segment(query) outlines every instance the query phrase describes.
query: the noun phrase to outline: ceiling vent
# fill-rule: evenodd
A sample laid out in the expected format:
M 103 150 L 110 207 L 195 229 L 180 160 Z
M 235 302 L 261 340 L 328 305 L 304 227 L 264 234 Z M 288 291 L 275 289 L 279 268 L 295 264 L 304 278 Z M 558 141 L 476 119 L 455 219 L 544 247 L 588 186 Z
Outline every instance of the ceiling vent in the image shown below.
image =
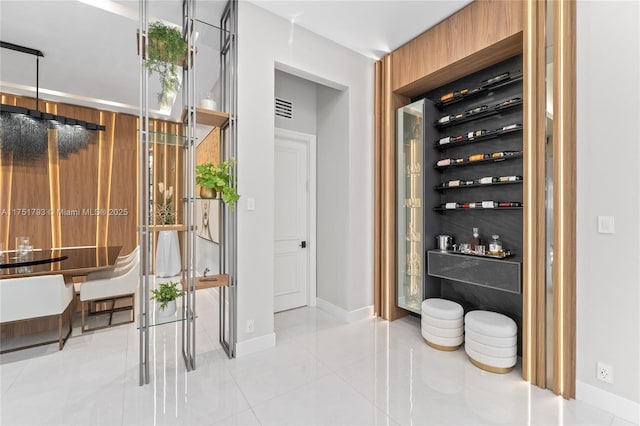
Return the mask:
M 292 102 L 281 98 L 275 98 L 275 113 L 276 117 L 280 117 L 288 119 L 292 119 L 293 113 L 293 109 Z

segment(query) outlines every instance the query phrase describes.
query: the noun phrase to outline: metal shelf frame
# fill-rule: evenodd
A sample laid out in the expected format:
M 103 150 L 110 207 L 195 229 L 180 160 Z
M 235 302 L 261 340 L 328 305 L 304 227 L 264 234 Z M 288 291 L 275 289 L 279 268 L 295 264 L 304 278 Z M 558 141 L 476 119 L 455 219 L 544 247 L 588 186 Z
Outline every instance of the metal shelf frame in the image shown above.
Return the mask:
M 187 371 L 196 370 L 196 291 L 198 282 L 196 268 L 196 204 L 197 200 L 195 179 L 198 112 L 195 105 L 196 83 L 195 70 L 197 66 L 195 22 L 204 22 L 196 18 L 196 0 L 182 0 L 183 21 L 182 32 L 188 47 L 187 59 L 183 71 L 183 113 L 182 118 L 184 135 L 182 146 L 184 150 L 182 158 L 183 189 L 182 248 L 183 256 L 181 278 L 185 292 L 182 303 L 180 319 L 181 323 L 182 353 Z M 150 156 L 152 143 L 149 122 L 149 89 L 148 72 L 144 64 L 144 56 L 140 54 L 139 139 L 139 185 L 140 189 L 139 206 L 139 238 L 142 251 L 140 281 L 139 314 L 139 382 L 140 386 L 150 383 L 149 345 L 152 314 L 149 309 L 149 298 L 152 270 L 152 235 L 154 230 L 151 205 L 153 198 L 150 185 L 153 171 Z M 224 111 L 220 116 L 229 119 L 214 123 L 220 126 L 220 158 L 226 160 L 237 155 L 236 140 L 237 83 L 236 72 L 237 56 L 235 31 L 237 27 L 237 0 L 229 0 L 220 21 L 221 106 Z M 228 287 L 219 287 L 220 309 L 220 343 L 230 358 L 235 356 L 236 334 L 236 213 L 224 203 L 220 203 L 220 251 L 219 256 L 220 273 L 228 275 Z M 139 22 L 138 43 L 148 52 L 149 0 L 139 0 Z M 236 173 L 232 170 L 234 187 Z

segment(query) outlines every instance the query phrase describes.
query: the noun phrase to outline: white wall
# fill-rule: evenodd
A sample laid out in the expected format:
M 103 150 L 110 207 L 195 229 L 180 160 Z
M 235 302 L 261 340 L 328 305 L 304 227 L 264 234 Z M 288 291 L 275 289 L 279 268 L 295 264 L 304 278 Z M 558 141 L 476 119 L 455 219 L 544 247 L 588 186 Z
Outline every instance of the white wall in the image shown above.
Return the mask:
M 626 411 L 632 415 L 640 400 L 640 154 L 639 148 L 640 122 L 639 94 L 640 90 L 640 2 L 595 2 L 579 1 L 577 7 L 577 245 L 577 398 L 587 400 L 609 410 Z M 614 368 L 614 384 L 596 380 L 596 361 L 607 363 Z M 615 216 L 615 235 L 597 233 L 597 219 L 599 215 Z M 635 410 L 635 423 L 640 421 Z
M 349 256 L 347 236 L 349 231 L 349 223 L 345 218 L 344 208 L 348 210 L 349 186 L 344 184 L 349 178 L 349 92 L 318 85 L 317 94 L 317 263 L 317 297 L 346 311 L 350 310 L 349 291 L 352 286 L 348 279 L 349 270 L 348 265 Z
M 293 106 L 293 113 L 291 119 L 275 116 L 275 127 L 315 135 L 316 131 L 316 83 L 310 81 L 278 70 L 275 70 L 275 96 L 292 102 Z
M 344 237 L 348 242 L 347 277 L 349 297 L 346 304 L 351 310 L 373 304 L 373 61 L 294 25 L 248 2 L 239 2 L 238 36 L 238 188 L 242 196 L 238 206 L 238 339 L 237 354 L 240 356 L 247 352 L 273 343 L 274 166 L 274 69 L 277 64 L 301 71 L 347 88 L 349 92 L 349 135 L 348 180 L 342 183 L 349 188 L 349 205 L 334 207 L 342 213 L 340 220 L 349 223 L 348 232 Z M 255 319 L 255 332 L 250 335 L 244 331 L 248 319 Z M 255 198 L 256 211 L 247 211 L 246 200 L 250 197 Z

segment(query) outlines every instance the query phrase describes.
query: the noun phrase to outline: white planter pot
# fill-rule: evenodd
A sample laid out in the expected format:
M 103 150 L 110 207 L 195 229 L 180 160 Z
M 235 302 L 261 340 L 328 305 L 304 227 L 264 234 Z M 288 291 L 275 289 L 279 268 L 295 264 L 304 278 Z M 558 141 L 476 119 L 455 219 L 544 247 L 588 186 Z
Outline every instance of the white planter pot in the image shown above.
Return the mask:
M 172 277 L 178 275 L 181 271 L 181 261 L 179 244 L 177 231 L 161 231 L 158 233 L 157 246 L 155 268 L 155 274 L 159 277 Z
M 216 110 L 217 106 L 217 105 L 215 101 L 211 99 L 205 98 L 206 99 L 201 99 L 200 103 L 200 107 L 205 109 L 212 110 Z
M 164 310 L 160 308 L 160 304 L 161 303 L 157 302 L 157 316 L 163 318 L 170 317 L 174 315 L 176 311 L 176 300 L 173 300 L 168 302 Z

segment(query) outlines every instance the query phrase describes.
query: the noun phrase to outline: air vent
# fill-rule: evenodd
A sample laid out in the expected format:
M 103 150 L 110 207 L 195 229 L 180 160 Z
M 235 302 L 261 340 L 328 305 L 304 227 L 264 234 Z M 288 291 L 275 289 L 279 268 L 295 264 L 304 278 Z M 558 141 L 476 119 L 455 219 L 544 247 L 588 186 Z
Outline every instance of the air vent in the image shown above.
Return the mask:
M 275 98 L 275 116 L 288 119 L 292 119 L 293 111 L 292 102 L 281 98 Z

